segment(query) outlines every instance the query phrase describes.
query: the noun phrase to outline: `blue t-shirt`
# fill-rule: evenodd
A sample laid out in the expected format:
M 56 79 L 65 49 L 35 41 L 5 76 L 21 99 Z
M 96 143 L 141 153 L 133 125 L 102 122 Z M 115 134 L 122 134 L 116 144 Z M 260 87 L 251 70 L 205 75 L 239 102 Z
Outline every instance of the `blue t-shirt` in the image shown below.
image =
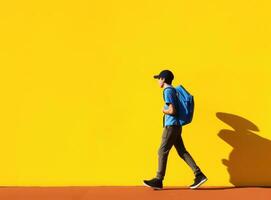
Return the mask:
M 172 115 L 164 114 L 164 120 L 163 126 L 176 125 L 181 125 L 182 123 L 182 121 L 176 116 L 178 116 L 178 112 L 180 112 L 179 105 L 179 100 L 176 98 L 178 98 L 176 94 L 175 88 L 171 88 L 173 87 L 169 88 L 165 88 L 163 92 L 164 92 L 164 99 L 165 103 L 164 108 L 167 109 L 168 109 L 169 102 L 170 104 L 171 102 L 174 106 L 176 110 L 176 115 Z

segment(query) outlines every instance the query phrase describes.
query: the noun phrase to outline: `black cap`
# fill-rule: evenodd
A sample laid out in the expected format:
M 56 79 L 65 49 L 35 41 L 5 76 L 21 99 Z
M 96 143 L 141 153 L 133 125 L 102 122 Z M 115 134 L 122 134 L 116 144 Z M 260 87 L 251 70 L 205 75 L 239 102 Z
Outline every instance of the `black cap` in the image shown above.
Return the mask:
M 164 70 L 160 72 L 159 75 L 156 75 L 152 76 L 156 79 L 163 78 L 170 80 L 173 80 L 174 78 L 174 77 L 173 73 L 169 70 Z

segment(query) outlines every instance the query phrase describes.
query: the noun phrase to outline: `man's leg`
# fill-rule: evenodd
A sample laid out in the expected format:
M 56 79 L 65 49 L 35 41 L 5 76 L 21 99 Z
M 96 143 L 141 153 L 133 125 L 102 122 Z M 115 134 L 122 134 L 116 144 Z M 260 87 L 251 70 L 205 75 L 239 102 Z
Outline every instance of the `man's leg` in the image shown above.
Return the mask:
M 176 139 L 174 145 L 179 155 L 190 167 L 193 171 L 195 175 L 194 183 L 191 185 L 190 186 L 191 189 L 195 189 L 199 187 L 202 184 L 207 181 L 207 177 L 202 173 L 200 169 L 195 162 L 191 155 L 187 151 L 185 147 L 181 136 L 182 128 L 182 126 L 179 130 L 179 134 L 177 134 Z
M 180 127 L 179 132 L 176 137 L 176 139 L 174 143 L 174 147 L 176 148 L 178 154 L 190 167 L 193 171 L 195 175 L 196 175 L 202 172 L 201 171 L 192 157 L 189 152 L 188 153 L 185 147 L 181 136 L 182 128 L 183 127 Z
M 159 158 L 158 159 L 158 167 L 157 176 L 154 178 L 150 180 L 144 180 L 144 185 L 151 187 L 154 189 L 162 189 L 163 187 L 163 181 L 165 174 L 167 162 L 168 155 L 170 150 L 173 145 L 176 138 L 177 132 L 178 134 L 178 128 L 177 130 L 176 126 L 167 126 L 165 127 L 164 127 L 162 135 L 162 140 L 158 153 Z
M 164 128 L 162 136 L 162 140 L 158 153 L 158 169 L 157 173 L 156 178 L 163 180 L 165 175 L 167 163 L 168 155 L 170 150 L 174 143 L 175 142 L 178 130 L 178 127 L 176 126 L 168 126 Z

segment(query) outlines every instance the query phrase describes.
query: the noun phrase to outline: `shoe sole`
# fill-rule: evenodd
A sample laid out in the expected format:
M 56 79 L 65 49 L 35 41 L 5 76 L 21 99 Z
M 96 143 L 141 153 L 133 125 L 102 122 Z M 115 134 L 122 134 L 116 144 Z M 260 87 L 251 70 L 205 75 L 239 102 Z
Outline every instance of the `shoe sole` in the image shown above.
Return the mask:
M 157 190 L 163 190 L 161 189 L 163 188 L 153 187 L 143 182 L 144 185 L 150 188 Z
M 190 189 L 195 189 L 199 187 L 201 185 L 209 179 L 206 178 L 201 181 L 201 182 L 194 186 L 190 186 Z

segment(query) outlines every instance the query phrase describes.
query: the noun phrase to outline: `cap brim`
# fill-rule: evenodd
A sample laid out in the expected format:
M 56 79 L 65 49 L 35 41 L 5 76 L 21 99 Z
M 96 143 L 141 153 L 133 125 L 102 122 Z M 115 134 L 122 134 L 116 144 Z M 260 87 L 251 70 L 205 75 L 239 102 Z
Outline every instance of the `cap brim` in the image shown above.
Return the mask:
M 154 75 L 153 77 L 156 79 L 160 78 L 159 77 L 159 75 Z

